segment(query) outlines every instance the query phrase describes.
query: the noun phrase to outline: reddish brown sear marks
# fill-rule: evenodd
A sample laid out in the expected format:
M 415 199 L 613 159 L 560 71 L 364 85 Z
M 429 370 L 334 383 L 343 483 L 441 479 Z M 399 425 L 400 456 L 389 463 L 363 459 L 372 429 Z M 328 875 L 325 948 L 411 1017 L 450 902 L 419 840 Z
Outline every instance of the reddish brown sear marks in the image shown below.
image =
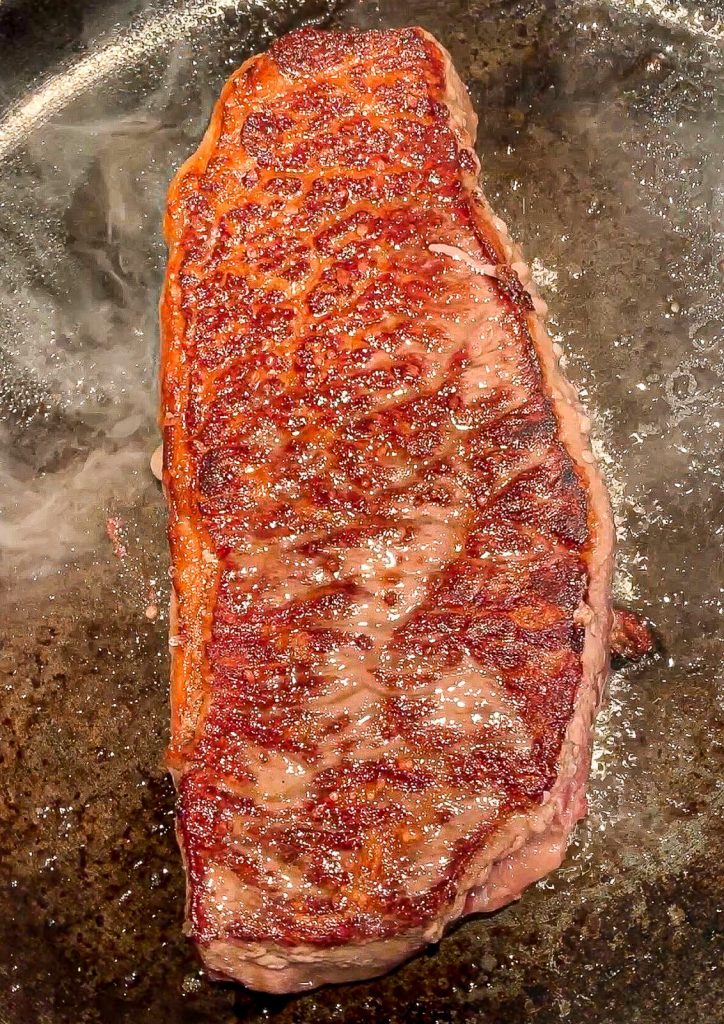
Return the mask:
M 576 469 L 558 439 L 557 422 L 526 327 L 530 298 L 512 269 L 499 265 L 497 282 L 477 276 L 427 249 L 441 239 L 498 264 L 494 241 L 485 237 L 464 176 L 475 170 L 453 131 L 443 99 L 444 69 L 438 51 L 415 29 L 392 33 L 292 33 L 240 73 L 224 95 L 212 146 L 188 164 L 169 200 L 174 250 L 172 350 L 164 382 L 169 459 L 174 585 L 189 603 L 196 591 L 187 581 L 189 532 L 202 539 L 214 573 L 203 607 L 212 611 L 204 637 L 201 707 L 192 736 L 184 736 L 184 771 L 180 786 L 180 828 L 189 868 L 192 930 L 202 943 L 220 934 L 203 888 L 216 870 L 232 872 L 248 894 L 225 933 L 248 941 L 322 944 L 387 935 L 427 919 L 449 898 L 471 857 L 499 818 L 537 803 L 556 777 L 560 748 L 580 681 L 583 632 L 573 616 L 587 592 L 588 507 Z M 494 797 L 489 818 L 464 816 L 485 793 Z M 447 852 L 442 866 L 419 876 L 433 849 Z

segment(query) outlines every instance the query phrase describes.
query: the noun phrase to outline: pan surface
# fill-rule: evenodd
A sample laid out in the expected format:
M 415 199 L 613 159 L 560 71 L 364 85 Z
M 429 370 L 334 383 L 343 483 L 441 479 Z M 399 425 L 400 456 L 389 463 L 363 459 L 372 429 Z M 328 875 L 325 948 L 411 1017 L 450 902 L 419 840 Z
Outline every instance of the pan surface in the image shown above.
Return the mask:
M 723 86 L 722 9 L 715 4 L 658 0 L 428 0 L 327 3 L 322 0 L 179 0 L 173 3 L 0 0 L 0 763 L 0 1024 L 344 1022 L 348 1024 L 559 1021 L 575 1024 L 723 1020 L 722 948 L 718 906 L 722 893 L 720 673 L 722 248 Z M 167 731 L 167 560 L 164 505 L 147 463 L 156 444 L 157 300 L 165 256 L 159 230 L 166 186 L 175 168 L 195 147 L 225 76 L 276 34 L 305 22 L 366 27 L 420 23 L 448 46 L 481 116 L 478 145 L 487 195 L 527 254 L 552 309 L 552 329 L 566 349 L 569 372 L 590 408 L 615 507 L 620 543 L 617 599 L 648 614 L 660 634 L 663 652 L 643 665 L 616 672 L 597 728 L 589 816 L 579 828 L 563 868 L 497 915 L 466 921 L 431 951 L 384 978 L 285 1000 L 206 981 L 182 933 L 183 877 L 173 834 L 173 792 L 162 763 Z

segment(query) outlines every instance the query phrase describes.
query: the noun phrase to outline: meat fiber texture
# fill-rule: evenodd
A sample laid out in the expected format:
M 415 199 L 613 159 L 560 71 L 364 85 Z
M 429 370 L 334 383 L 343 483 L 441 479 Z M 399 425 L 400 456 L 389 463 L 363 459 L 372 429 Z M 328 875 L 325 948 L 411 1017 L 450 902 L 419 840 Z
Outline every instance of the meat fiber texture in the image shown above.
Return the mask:
M 572 825 L 584 814 L 591 728 L 607 672 L 613 532 L 608 499 L 589 447 L 588 421 L 560 370 L 523 262 L 480 191 L 473 141 L 477 119 L 445 50 L 424 30 L 294 32 L 242 66 L 225 85 L 202 143 L 171 185 L 165 229 L 170 255 L 162 305 L 162 421 L 172 569 L 172 727 L 169 761 L 178 789 L 178 835 L 187 873 L 187 928 L 210 972 L 272 993 L 377 976 L 437 939 L 461 915 L 499 908 L 561 862 Z

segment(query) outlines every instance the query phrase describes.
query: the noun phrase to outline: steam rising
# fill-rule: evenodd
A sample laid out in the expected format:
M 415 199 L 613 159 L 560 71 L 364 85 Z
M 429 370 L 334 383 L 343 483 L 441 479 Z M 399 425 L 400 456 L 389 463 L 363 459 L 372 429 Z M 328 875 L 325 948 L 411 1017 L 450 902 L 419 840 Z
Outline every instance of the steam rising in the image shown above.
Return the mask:
M 2 518 L 0 533 L 3 567 L 23 574 L 49 572 L 72 554 L 77 557 L 102 543 L 104 519 L 118 498 L 131 499 L 146 482 L 146 463 L 155 444 L 156 302 L 162 271 L 163 247 L 149 225 L 158 224 L 168 168 L 148 160 L 164 143 L 173 151 L 171 132 L 154 111 L 154 96 L 144 111 L 130 115 L 47 127 L 41 142 L 32 144 L 29 155 L 43 168 L 41 180 L 17 188 L 16 206 L 3 225 L 9 242 L 3 276 L 11 285 L 0 294 L 3 363 L 0 483 Z M 68 209 L 59 225 L 52 216 L 40 223 L 31 221 L 28 208 L 42 195 L 43 204 Z M 54 162 L 48 167 L 48 148 L 53 150 Z M 78 183 L 68 198 L 68 182 Z
M 137 450 L 122 449 L 111 452 L 97 451 L 75 460 L 63 469 L 36 477 L 28 477 L 26 467 L 7 459 L 0 472 L 0 487 L 14 491 L 11 514 L 0 519 L 0 549 L 3 553 L 3 568 L 16 566 L 22 572 L 46 573 L 65 559 L 76 556 L 102 540 L 102 533 L 98 523 L 98 513 L 103 505 L 110 505 L 122 482 L 126 495 L 138 488 L 140 475 L 144 472 L 143 459 Z
M 112 99 L 94 94 L 72 107 L 64 118 L 29 136 L 27 147 L 9 162 L 14 176 L 10 201 L 0 206 L 0 281 L 0 539 L 0 571 L 15 578 L 44 575 L 92 553 L 108 556 L 105 520 L 118 505 L 129 506 L 149 487 L 148 459 L 159 440 L 156 427 L 157 305 L 165 254 L 160 236 L 161 216 L 168 179 L 203 128 L 208 96 L 181 112 L 180 105 L 190 97 L 180 78 L 189 61 L 188 44 L 175 44 L 159 83 L 137 110 L 114 112 Z

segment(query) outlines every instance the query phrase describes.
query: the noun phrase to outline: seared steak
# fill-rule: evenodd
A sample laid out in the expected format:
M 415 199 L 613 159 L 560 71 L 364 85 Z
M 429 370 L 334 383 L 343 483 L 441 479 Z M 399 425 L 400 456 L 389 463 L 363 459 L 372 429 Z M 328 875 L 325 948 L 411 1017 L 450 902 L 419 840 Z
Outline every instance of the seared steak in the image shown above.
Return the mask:
M 572 825 L 584 813 L 591 726 L 607 672 L 612 526 L 608 500 L 589 447 L 587 419 L 559 369 L 526 268 L 479 190 L 472 142 L 476 118 L 445 50 L 427 33 L 413 28 L 386 32 L 297 31 L 245 63 L 226 84 L 202 144 L 172 182 L 165 229 L 170 255 L 163 300 L 162 411 L 172 567 L 172 733 L 169 760 L 179 792 L 178 833 L 188 876 L 187 926 L 211 972 L 280 993 L 379 974 L 437 938 L 455 917 L 500 907 L 560 863 Z

